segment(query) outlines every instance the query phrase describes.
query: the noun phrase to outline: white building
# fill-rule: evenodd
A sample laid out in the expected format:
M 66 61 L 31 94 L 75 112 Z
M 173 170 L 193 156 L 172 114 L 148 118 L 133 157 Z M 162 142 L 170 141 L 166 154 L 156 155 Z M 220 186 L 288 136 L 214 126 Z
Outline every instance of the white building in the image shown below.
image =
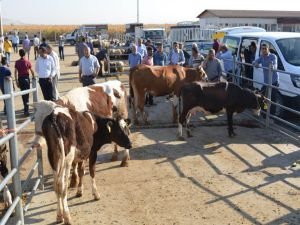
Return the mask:
M 211 26 L 221 28 L 227 27 L 246 26 L 254 26 L 261 27 L 269 31 L 281 31 L 300 32 L 300 11 L 277 11 L 255 10 L 221 10 L 207 9 L 200 13 L 197 17 L 200 23 L 200 27 L 206 27 Z

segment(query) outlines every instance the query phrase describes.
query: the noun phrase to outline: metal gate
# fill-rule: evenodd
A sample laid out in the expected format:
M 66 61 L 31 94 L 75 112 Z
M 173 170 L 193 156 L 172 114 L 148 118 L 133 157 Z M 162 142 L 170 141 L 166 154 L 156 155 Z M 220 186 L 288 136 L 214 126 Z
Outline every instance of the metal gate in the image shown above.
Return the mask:
M 33 121 L 33 116 L 31 116 L 18 126 L 16 124 L 15 101 L 15 97 L 20 96 L 27 94 L 32 93 L 33 97 L 33 102 L 38 102 L 37 84 L 37 80 L 35 79 L 32 80 L 32 88 L 30 89 L 18 92 L 14 92 L 12 80 L 11 78 L 4 80 L 5 95 L 0 96 L 0 100 L 5 100 L 6 109 L 7 117 L 7 128 L 8 134 L 0 139 L 0 145 L 9 142 L 9 146 L 11 169 L 10 173 L 6 176 L 0 184 L 0 192 L 5 187 L 12 178 L 13 196 L 14 196 L 12 204 L 1 219 L 0 224 L 1 225 L 7 224 L 6 223 L 15 209 L 15 215 L 12 219 L 14 220 L 15 224 L 24 224 L 24 216 L 28 209 L 33 196 L 38 188 L 42 190 L 44 189 L 43 180 L 43 166 L 42 153 L 41 148 L 35 148 L 31 147 L 27 149 L 24 155 L 20 157 L 18 149 L 18 142 L 17 137 L 19 132 L 27 126 Z M 37 158 L 27 177 L 27 179 L 21 183 L 20 173 L 20 169 L 22 165 L 30 154 L 36 150 Z M 30 190 L 26 200 L 23 206 L 23 192 L 33 180 L 35 182 L 33 186 L 32 190 Z M 31 179 L 36 169 L 38 169 L 38 175 L 35 179 Z

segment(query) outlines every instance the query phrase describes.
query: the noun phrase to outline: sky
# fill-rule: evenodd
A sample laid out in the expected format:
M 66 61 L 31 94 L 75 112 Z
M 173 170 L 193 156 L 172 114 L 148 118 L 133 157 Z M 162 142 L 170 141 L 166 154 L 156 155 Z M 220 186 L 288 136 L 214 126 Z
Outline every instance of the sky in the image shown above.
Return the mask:
M 20 0 L 0 0 L 2 3 L 2 16 L 11 20 L 18 21 L 27 24 L 37 24 L 68 25 L 94 23 L 123 24 L 137 22 L 137 0 L 28 0 L 24 1 Z M 183 21 L 197 21 L 197 17 L 204 9 L 225 9 L 260 10 L 285 10 L 300 11 L 300 4 L 295 4 L 298 0 L 285 0 L 284 2 L 265 0 L 253 0 L 249 1 L 239 0 L 173 0 L 169 1 L 163 0 L 139 0 L 139 6 L 140 22 L 145 23 L 157 23 L 161 24 L 168 23 L 175 23 Z

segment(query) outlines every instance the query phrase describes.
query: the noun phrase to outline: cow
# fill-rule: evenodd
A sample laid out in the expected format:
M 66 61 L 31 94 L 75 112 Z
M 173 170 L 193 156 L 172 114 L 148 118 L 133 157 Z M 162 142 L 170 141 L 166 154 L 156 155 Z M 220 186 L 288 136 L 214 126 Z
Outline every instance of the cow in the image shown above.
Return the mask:
M 148 124 L 146 113 L 144 112 L 145 96 L 146 91 L 154 96 L 162 96 L 169 95 L 173 94 L 178 97 L 181 87 L 186 83 L 190 83 L 194 81 L 199 81 L 205 79 L 206 75 L 201 66 L 196 69 L 192 68 L 185 68 L 177 65 L 161 66 L 157 66 L 139 65 L 130 70 L 130 79 L 131 91 L 130 95 L 134 97 L 133 112 L 132 111 L 134 123 L 138 124 L 137 115 L 137 107 L 139 110 L 143 118 L 145 124 Z M 173 122 L 176 123 L 177 116 L 175 109 L 177 105 L 176 97 L 173 104 Z
M 97 156 L 97 148 L 100 142 L 99 138 L 103 138 L 106 143 L 108 139 L 127 149 L 131 148 L 131 143 L 128 136 L 120 125 L 119 122 L 109 118 L 104 119 L 89 112 L 78 112 L 70 108 L 60 106 L 53 102 L 49 101 L 42 101 L 35 104 L 36 111 L 35 115 L 36 129 L 36 135 L 42 135 L 45 137 L 48 149 L 48 160 L 54 172 L 54 188 L 57 198 L 57 223 L 63 222 L 66 224 L 71 224 L 71 218 L 67 202 L 67 186 L 72 162 L 79 163 L 79 177 L 80 177 L 77 195 L 82 196 L 82 180 L 84 172 L 83 162 L 90 157 L 90 168 L 93 168 Z M 97 191 L 95 178 L 93 170 L 92 185 L 92 189 L 95 200 L 99 200 L 99 195 Z M 94 150 L 96 153 L 92 153 Z
M 80 112 L 85 111 L 89 111 L 99 116 L 111 118 L 115 118 L 119 120 L 123 120 L 122 124 L 125 125 L 128 123 L 127 93 L 124 85 L 119 81 L 115 80 L 105 82 L 93 85 L 86 87 L 82 87 L 76 88 L 70 91 L 65 95 L 60 98 L 56 103 L 65 106 L 70 107 Z M 125 150 L 122 162 L 121 161 L 121 166 L 128 166 L 129 152 Z M 116 161 L 118 158 L 118 152 L 116 144 L 114 148 L 114 153 L 112 156 L 112 161 Z M 127 127 L 129 133 L 129 128 Z
M 259 115 L 260 109 L 263 108 L 265 103 L 267 99 L 263 95 L 253 92 L 248 89 L 242 88 L 234 83 L 222 82 L 215 83 L 197 82 L 192 82 L 194 83 L 187 84 L 183 86 L 180 93 L 179 106 L 180 110 L 182 110 L 179 117 L 178 126 L 178 139 L 183 140 L 182 127 L 184 123 L 186 126 L 187 137 L 192 137 L 189 127 L 189 122 L 192 115 L 199 111 L 208 114 L 212 113 L 213 114 L 217 113 L 224 109 L 225 109 L 227 114 L 228 130 L 228 134 L 230 138 L 236 135 L 233 128 L 233 113 L 240 113 L 247 109 L 253 109 L 256 114 Z
M 0 145 L 0 175 L 4 178 L 8 175 L 7 160 L 8 149 L 6 143 Z M 3 189 L 3 197 L 5 209 L 8 209 L 12 204 L 12 196 L 6 184 Z M 2 120 L 0 120 L 0 137 L 2 137 L 6 135 L 6 130 L 2 128 Z
M 120 124 L 124 126 L 124 130 L 126 127 L 128 135 L 130 133 L 129 129 L 127 125 L 129 122 L 128 118 L 127 99 L 127 95 L 125 87 L 119 80 L 115 80 L 105 82 L 93 85 L 86 87 L 82 87 L 76 88 L 70 91 L 65 95 L 60 98 L 56 103 L 63 106 L 70 107 L 80 112 L 89 111 L 96 115 L 109 118 L 115 118 L 120 121 Z M 72 178 L 70 183 L 70 187 L 76 187 L 78 183 L 77 163 L 74 163 L 72 167 L 73 167 Z M 122 167 L 128 166 L 128 161 L 130 158 L 129 151 L 125 149 L 122 161 L 120 165 Z M 114 152 L 112 156 L 111 161 L 118 161 L 118 153 L 117 144 L 114 147 Z

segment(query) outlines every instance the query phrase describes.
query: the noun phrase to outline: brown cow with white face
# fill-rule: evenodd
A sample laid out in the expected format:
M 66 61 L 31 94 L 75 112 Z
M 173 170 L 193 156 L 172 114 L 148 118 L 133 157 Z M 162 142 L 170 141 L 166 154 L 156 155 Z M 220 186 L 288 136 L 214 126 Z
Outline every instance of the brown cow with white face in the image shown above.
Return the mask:
M 200 81 L 205 79 L 206 75 L 202 67 L 196 69 L 192 68 L 187 68 L 176 65 L 168 66 L 155 66 L 139 65 L 131 70 L 130 77 L 130 84 L 132 89 L 131 96 L 133 93 L 134 97 L 133 118 L 135 123 L 138 123 L 137 116 L 137 109 L 139 109 L 144 120 L 145 124 L 148 124 L 147 117 L 144 111 L 145 95 L 146 91 L 154 96 L 163 96 L 173 94 L 178 97 L 181 87 L 186 83 L 190 83 L 194 81 Z M 173 115 L 173 121 L 175 124 L 177 117 L 175 108 L 177 105 L 178 99 L 174 100 Z
M 57 223 L 63 222 L 66 224 L 71 224 L 71 218 L 67 202 L 67 186 L 72 162 L 79 163 L 79 183 L 77 196 L 81 196 L 83 191 L 82 180 L 84 173 L 84 167 L 83 162 L 89 158 L 91 171 L 90 172 L 92 179 L 92 189 L 95 200 L 99 200 L 99 196 L 96 185 L 94 168 L 97 156 L 97 151 L 104 144 L 113 141 L 119 145 L 127 149 L 131 148 L 131 143 L 126 133 L 119 123 L 113 119 L 106 119 L 98 117 L 88 112 L 78 112 L 69 108 L 60 106 L 51 101 L 42 101 L 35 104 L 36 108 L 35 118 L 36 126 L 36 134 L 45 136 L 48 149 L 48 158 L 54 173 L 54 188 L 57 198 Z

